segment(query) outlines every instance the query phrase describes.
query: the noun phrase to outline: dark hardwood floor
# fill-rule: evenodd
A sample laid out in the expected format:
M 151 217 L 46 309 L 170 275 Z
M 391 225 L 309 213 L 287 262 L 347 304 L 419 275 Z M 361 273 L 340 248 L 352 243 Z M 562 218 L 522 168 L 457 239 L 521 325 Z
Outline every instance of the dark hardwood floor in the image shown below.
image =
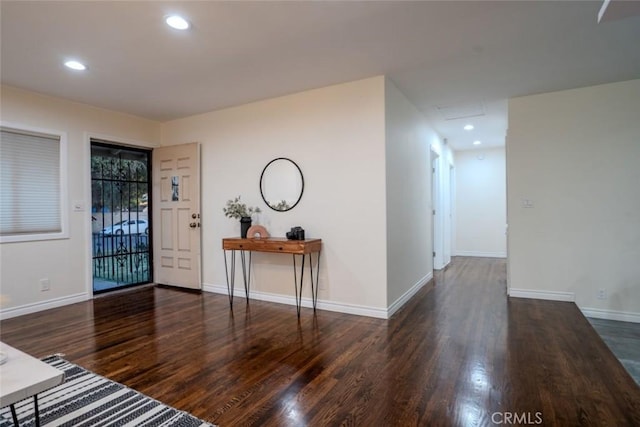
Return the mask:
M 435 283 L 427 285 L 389 321 L 336 313 L 303 309 L 298 323 L 295 307 L 255 301 L 247 305 L 238 297 L 231 314 L 226 295 L 200 294 L 165 288 L 143 289 L 3 321 L 1 340 L 36 356 L 65 352 L 67 359 L 173 406 L 220 426 L 256 425 L 291 426 L 432 426 L 465 426 L 511 424 L 640 426 L 640 389 L 573 303 L 506 298 L 504 259 L 455 258 L 450 268 L 436 275 Z

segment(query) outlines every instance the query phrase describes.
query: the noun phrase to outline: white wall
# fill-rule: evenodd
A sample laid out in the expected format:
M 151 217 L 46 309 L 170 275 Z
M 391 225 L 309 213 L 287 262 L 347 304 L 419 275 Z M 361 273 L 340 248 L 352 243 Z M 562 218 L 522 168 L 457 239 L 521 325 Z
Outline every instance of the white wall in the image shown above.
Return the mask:
M 508 184 L 509 262 L 511 294 L 556 299 L 575 299 L 578 306 L 590 315 L 640 322 L 640 123 L 640 80 L 629 81 L 511 99 L 509 103 L 509 132 L 507 144 Z M 522 208 L 522 199 L 533 200 L 533 208 Z M 606 289 L 607 299 L 596 299 L 597 291 Z
M 67 132 L 69 144 L 69 206 L 76 201 L 83 202 L 86 212 L 70 212 L 70 239 L 55 241 L 1 244 L 2 270 L 3 318 L 86 299 L 91 296 L 89 137 L 140 146 L 170 145 L 196 141 L 202 143 L 202 198 L 203 276 L 205 290 L 227 293 L 220 239 L 239 234 L 239 224 L 221 213 L 227 199 L 240 195 L 246 203 L 264 209 L 254 223 L 263 223 L 274 236 L 283 236 L 292 225 L 302 225 L 310 236 L 324 239 L 318 307 L 385 318 L 398 308 L 431 277 L 432 262 L 429 149 L 439 152 L 443 162 L 452 163 L 451 154 L 417 111 L 392 83 L 380 77 L 332 86 L 177 120 L 163 124 L 8 87 L 2 87 L 2 120 Z M 259 177 L 263 168 L 273 157 L 290 157 L 300 165 L 305 177 L 305 194 L 296 209 L 286 213 L 271 211 L 260 198 Z M 253 297 L 287 303 L 294 302 L 291 258 L 268 254 L 254 254 Z M 51 291 L 40 293 L 38 283 L 41 278 L 51 279 Z M 310 294 L 307 280 L 304 293 L 307 306 Z M 242 285 L 238 272 L 237 293 Z
M 2 85 L 1 92 L 1 110 L 3 122 L 67 132 L 68 142 L 68 199 L 70 239 L 35 242 L 0 243 L 0 289 L 3 299 L 1 316 L 4 318 L 89 298 L 91 285 L 91 254 L 89 249 L 90 229 L 90 181 L 89 168 L 90 154 L 88 136 L 100 136 L 150 146 L 160 141 L 160 123 L 123 114 L 33 93 Z M 39 279 L 50 278 L 51 290 L 44 292 L 39 291 Z M 74 212 L 71 208 L 72 201 L 81 201 L 85 207 L 85 212 Z
M 262 223 L 273 236 L 283 236 L 291 226 L 299 225 L 305 228 L 307 238 L 323 238 L 319 300 L 319 307 L 385 317 L 387 304 L 385 168 L 384 93 L 384 76 L 299 93 L 168 122 L 162 125 L 162 145 L 169 145 L 196 141 L 202 143 L 202 196 L 203 278 L 205 289 L 227 293 L 221 238 L 239 235 L 239 223 L 223 216 L 222 209 L 227 199 L 240 195 L 251 206 L 258 206 L 264 211 L 253 224 Z M 260 197 L 259 180 L 263 168 L 272 158 L 290 157 L 301 167 L 305 181 L 304 195 L 298 206 L 288 212 L 276 212 L 268 208 Z M 294 292 L 292 261 L 289 256 L 257 253 L 253 257 L 255 276 L 252 286 L 256 298 L 292 303 Z M 309 286 L 306 282 L 303 296 L 310 297 Z
M 393 309 L 416 291 L 432 277 L 433 263 L 432 255 L 431 202 L 430 141 L 438 136 L 426 126 L 424 118 L 390 80 L 386 78 L 385 91 L 386 178 L 387 246 L 387 303 Z
M 455 254 L 461 256 L 506 257 L 506 165 L 504 148 L 459 151 L 455 152 L 456 166 L 455 182 L 456 190 L 456 223 Z

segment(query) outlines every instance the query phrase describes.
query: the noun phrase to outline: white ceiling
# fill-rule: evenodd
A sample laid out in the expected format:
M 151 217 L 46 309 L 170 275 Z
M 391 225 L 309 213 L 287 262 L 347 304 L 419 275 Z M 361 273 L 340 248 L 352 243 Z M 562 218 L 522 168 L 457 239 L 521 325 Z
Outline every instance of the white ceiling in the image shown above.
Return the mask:
M 389 76 L 455 149 L 468 149 L 475 138 L 483 141 L 482 147 L 504 144 L 507 99 L 511 97 L 624 80 L 640 78 L 640 16 L 618 16 L 596 23 L 601 2 L 565 1 L 557 2 L 487 1 L 363 2 L 164 2 L 148 1 L 126 2 L 34 2 L 2 0 L 1 5 L 1 83 L 156 120 L 164 121 L 258 100 L 383 74 Z M 163 16 L 177 12 L 190 19 L 193 29 L 180 33 L 165 26 Z M 66 69 L 61 63 L 70 57 L 85 61 L 89 70 L 79 73 Z M 461 127 L 468 122 L 475 124 L 475 131 L 465 132 Z M 444 114 L 455 117 L 473 114 L 477 117 L 445 120 Z

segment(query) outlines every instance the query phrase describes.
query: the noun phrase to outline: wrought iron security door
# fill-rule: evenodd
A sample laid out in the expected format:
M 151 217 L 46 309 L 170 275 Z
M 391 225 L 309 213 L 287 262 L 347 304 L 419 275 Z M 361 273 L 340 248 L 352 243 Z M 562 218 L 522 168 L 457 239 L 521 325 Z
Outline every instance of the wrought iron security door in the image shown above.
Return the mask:
M 152 282 L 150 196 L 150 151 L 114 145 L 108 143 L 91 140 L 92 215 L 93 287 L 94 293 Z

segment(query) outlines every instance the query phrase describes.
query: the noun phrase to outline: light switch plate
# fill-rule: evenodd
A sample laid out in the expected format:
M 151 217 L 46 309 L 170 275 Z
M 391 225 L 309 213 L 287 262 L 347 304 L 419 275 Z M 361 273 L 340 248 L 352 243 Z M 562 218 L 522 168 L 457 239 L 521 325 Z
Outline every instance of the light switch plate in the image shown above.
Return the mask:
M 73 202 L 73 210 L 77 212 L 81 212 L 85 211 L 85 206 L 84 201 L 80 200 L 76 200 L 74 201 Z
M 534 207 L 534 203 L 533 200 L 525 199 L 523 199 L 522 202 L 522 207 L 525 208 L 532 208 Z

